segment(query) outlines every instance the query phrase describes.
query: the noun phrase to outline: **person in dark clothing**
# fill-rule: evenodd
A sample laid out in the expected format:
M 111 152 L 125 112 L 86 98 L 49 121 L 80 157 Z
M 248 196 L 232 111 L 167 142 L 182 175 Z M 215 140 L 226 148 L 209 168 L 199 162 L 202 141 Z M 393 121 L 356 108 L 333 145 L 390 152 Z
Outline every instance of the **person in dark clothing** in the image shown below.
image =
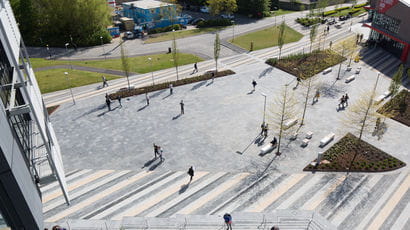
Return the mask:
M 194 64 L 194 69 L 193 73 L 197 73 L 198 71 L 197 63 Z
M 159 154 L 158 149 L 159 149 L 159 145 L 158 147 L 155 143 L 153 143 L 154 151 L 154 158 L 156 159 L 157 158 L 157 154 Z
M 148 107 L 149 103 L 149 98 L 148 93 L 145 94 L 146 98 L 146 104 Z
M 257 83 L 254 79 L 252 82 L 253 88 L 254 91 L 256 86 L 257 84 Z
M 277 139 L 275 136 L 272 141 L 270 142 L 274 147 L 277 143 Z
M 191 182 L 193 178 L 194 174 L 194 169 L 192 165 L 188 170 L 188 172 L 187 172 L 190 177 L 190 181 L 188 182 Z
M 225 213 L 223 217 L 224 219 L 224 221 L 227 227 L 227 230 L 232 230 L 232 217 L 229 213 Z
M 344 97 L 345 99 L 345 103 L 347 107 L 348 105 L 348 101 L 349 97 L 347 93 L 346 93 Z
M 122 107 L 121 98 L 120 94 L 117 98 L 118 102 L 120 107 Z
M 184 114 L 184 103 L 182 99 L 180 103 L 181 110 L 181 114 Z
M 111 102 L 109 98 L 107 96 L 106 98 L 106 102 L 108 109 L 108 111 L 111 111 L 111 105 L 110 107 L 111 103 Z
M 109 86 L 107 80 L 105 76 L 102 76 L 103 85 L 103 89 L 106 85 L 108 87 Z

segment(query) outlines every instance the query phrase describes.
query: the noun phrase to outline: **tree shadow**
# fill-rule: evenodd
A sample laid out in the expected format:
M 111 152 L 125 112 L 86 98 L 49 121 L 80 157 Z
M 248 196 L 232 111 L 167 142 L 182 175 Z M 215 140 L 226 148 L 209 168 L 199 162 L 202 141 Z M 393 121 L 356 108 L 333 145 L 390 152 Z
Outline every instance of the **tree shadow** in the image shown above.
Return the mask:
M 118 107 L 116 107 L 108 111 L 103 112 L 97 115 L 97 117 L 99 117 L 103 116 L 107 113 L 115 111 Z
M 251 91 L 246 94 L 248 95 L 253 94 L 255 91 L 254 89 L 252 90 Z
M 179 191 L 179 194 L 181 194 L 185 192 L 189 187 L 190 183 L 189 183 L 182 185 Z
M 153 98 L 157 97 L 166 91 L 168 90 L 166 89 L 162 89 L 164 90 L 157 91 L 149 96 L 151 97 L 149 98 Z
M 143 167 L 141 167 L 141 169 L 145 168 L 151 165 L 157 158 L 156 159 L 155 157 L 151 159 L 144 163 Z
M 163 100 L 171 96 L 173 94 L 168 94 L 168 95 L 162 98 L 162 100 Z
M 148 107 L 148 105 L 144 105 L 144 106 L 138 109 L 137 112 L 139 112 L 143 110 Z
M 175 120 L 179 118 L 179 116 L 180 118 L 182 114 L 178 114 L 178 115 L 173 117 L 172 120 Z
M 259 74 L 259 78 L 261 78 L 265 76 L 271 72 L 272 72 L 273 68 L 274 67 L 269 67 L 264 70 Z
M 207 87 L 213 84 L 214 82 L 213 78 L 207 85 L 206 83 L 206 87 Z
M 327 84 L 325 84 L 321 87 L 320 92 L 321 92 L 321 96 L 331 98 L 335 98 L 342 93 L 346 92 L 344 91 L 346 90 L 342 87 L 336 87 L 336 85 L 335 85 L 337 81 L 335 80 L 331 85 Z
M 241 155 L 247 151 L 247 150 L 253 143 L 257 143 L 255 142 L 256 140 L 256 139 L 260 138 L 260 134 L 258 132 L 258 135 L 247 145 L 243 151 L 236 151 L 236 153 L 241 154 Z
M 90 114 L 98 111 L 103 109 L 107 107 L 106 104 L 101 104 L 101 105 L 86 112 L 74 119 L 75 120 L 79 119 L 80 118 Z
M 207 83 L 207 81 L 203 81 L 201 82 L 200 82 L 192 87 L 191 90 L 192 91 L 197 89 L 201 87 Z

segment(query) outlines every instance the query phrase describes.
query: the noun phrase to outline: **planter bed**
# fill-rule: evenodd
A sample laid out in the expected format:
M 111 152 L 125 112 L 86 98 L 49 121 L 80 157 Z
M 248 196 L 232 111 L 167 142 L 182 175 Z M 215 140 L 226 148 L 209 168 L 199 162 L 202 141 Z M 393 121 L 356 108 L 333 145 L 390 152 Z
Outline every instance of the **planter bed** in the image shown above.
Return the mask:
M 323 50 L 319 51 L 314 51 L 311 53 L 290 55 L 279 60 L 276 58 L 267 59 L 266 63 L 273 66 L 278 68 L 288 73 L 296 76 L 302 79 L 306 79 L 313 76 L 318 73 L 345 60 L 345 58 L 338 54 L 330 50 Z
M 188 78 L 183 79 L 175 81 L 172 81 L 144 87 L 131 89 L 132 90 L 124 90 L 109 94 L 109 98 L 112 100 L 116 99 L 119 95 L 123 98 L 155 91 L 169 88 L 170 83 L 174 87 L 197 82 L 211 79 L 212 77 L 210 73 L 206 73 L 204 74 L 199 76 Z M 222 70 L 224 71 L 220 71 L 215 74 L 214 78 L 222 77 L 234 74 L 236 73 L 231 70 Z
M 393 98 L 388 102 L 381 107 L 378 111 L 380 113 L 384 113 L 381 111 L 385 111 L 386 114 L 394 114 L 391 118 L 399 122 L 408 126 L 410 126 L 410 92 L 406 90 L 403 90 L 400 92 Z
M 302 171 L 312 171 L 335 172 L 382 172 L 395 170 L 405 166 L 405 163 L 390 155 L 362 140 L 357 145 L 358 138 L 349 133 L 340 140 L 325 152 L 322 157 L 321 162 L 317 167 L 310 164 L 305 167 Z M 350 170 L 349 169 L 352 160 L 356 152 L 358 153 Z
M 60 105 L 54 105 L 56 106 L 51 106 L 46 108 L 48 113 L 48 115 L 50 115 L 58 109 Z

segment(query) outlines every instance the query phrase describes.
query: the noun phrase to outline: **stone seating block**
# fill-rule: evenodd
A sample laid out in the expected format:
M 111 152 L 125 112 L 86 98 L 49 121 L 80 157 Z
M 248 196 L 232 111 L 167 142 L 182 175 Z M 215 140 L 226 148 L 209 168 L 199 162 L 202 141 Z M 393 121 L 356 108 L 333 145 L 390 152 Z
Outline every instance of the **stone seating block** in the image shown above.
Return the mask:
M 331 141 L 334 139 L 335 135 L 334 133 L 329 133 L 329 134 L 322 139 L 321 139 L 320 143 L 320 147 L 322 147 L 326 145 Z
M 350 77 L 346 78 L 345 83 L 348 83 L 354 80 L 355 79 L 355 75 L 351 75 Z

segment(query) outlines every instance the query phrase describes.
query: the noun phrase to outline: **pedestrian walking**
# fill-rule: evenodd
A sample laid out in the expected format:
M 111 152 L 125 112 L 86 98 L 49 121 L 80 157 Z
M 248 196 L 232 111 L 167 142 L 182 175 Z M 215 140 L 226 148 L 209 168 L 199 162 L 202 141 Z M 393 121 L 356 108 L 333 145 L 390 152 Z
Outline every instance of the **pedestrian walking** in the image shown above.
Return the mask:
M 187 172 L 190 177 L 190 181 L 188 182 L 191 182 L 193 178 L 194 174 L 194 169 L 192 165 L 188 170 L 188 172 Z
M 273 230 L 279 230 L 279 227 L 275 226 L 274 226 L 270 229 Z
M 106 96 L 106 104 L 108 108 L 108 111 L 111 111 L 111 101 L 108 96 L 107 98 Z
M 153 142 L 154 154 L 154 158 L 156 159 L 158 154 L 158 150 L 159 146 L 158 146 L 154 143 Z
M 340 102 L 338 107 L 340 108 L 341 105 L 343 109 L 344 108 L 345 98 L 345 97 L 343 94 L 341 98 L 340 97 Z
M 120 108 L 121 107 L 122 109 L 121 96 L 120 94 L 117 98 Z
M 232 217 L 229 213 L 225 213 L 223 217 L 224 219 L 224 221 L 227 227 L 227 230 L 232 230 Z
M 107 80 L 105 76 L 102 76 L 103 85 L 103 89 L 106 85 L 108 87 L 109 86 Z
M 330 41 L 329 43 L 329 47 L 331 50 L 332 46 L 332 41 Z
M 346 93 L 344 97 L 345 99 L 346 106 L 348 106 L 348 101 L 349 97 L 347 93 Z
M 173 93 L 173 85 L 171 84 L 169 84 L 170 95 L 174 94 Z
M 180 105 L 181 110 L 181 114 L 184 114 L 184 104 L 183 100 L 181 100 Z
M 296 81 L 297 79 L 297 83 L 295 87 L 296 89 L 301 81 L 300 77 L 297 77 Z
M 148 107 L 149 103 L 149 99 L 150 101 L 148 94 L 148 93 L 145 94 L 146 100 L 146 104 Z
M 211 76 L 212 82 L 214 81 L 215 73 L 213 72 L 211 72 Z
M 194 65 L 194 69 L 193 73 L 197 73 L 198 71 L 197 62 L 195 62 Z
M 313 99 L 314 104 L 316 102 L 317 102 L 320 96 L 320 93 L 318 89 L 317 89 L 315 93 L 315 95 Z
M 257 83 L 254 79 L 252 82 L 253 89 L 255 92 L 255 88 L 257 84 Z
M 329 32 L 330 28 L 328 25 L 326 31 L 327 29 L 327 34 Z
M 158 148 L 158 153 L 161 163 L 163 160 L 163 151 L 161 147 L 159 145 Z

